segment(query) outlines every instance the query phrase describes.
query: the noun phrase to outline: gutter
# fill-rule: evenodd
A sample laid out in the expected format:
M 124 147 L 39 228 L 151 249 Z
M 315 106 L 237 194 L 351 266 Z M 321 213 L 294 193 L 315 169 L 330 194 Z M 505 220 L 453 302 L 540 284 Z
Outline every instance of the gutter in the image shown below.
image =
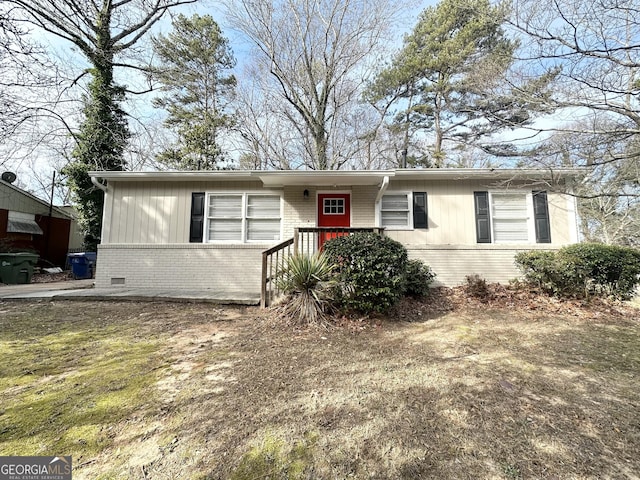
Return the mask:
M 96 186 L 99 189 L 106 193 L 107 191 L 107 186 L 99 182 L 97 177 L 93 176 L 91 176 L 91 180 L 92 184 Z

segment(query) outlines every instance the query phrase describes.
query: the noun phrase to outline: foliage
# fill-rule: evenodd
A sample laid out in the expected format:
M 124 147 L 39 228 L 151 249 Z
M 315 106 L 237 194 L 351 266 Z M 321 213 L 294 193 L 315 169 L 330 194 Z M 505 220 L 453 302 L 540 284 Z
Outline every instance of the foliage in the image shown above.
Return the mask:
M 584 232 L 587 240 L 633 245 L 640 236 L 640 132 L 638 67 L 640 63 L 640 11 L 636 0 L 583 2 L 578 0 L 514 0 L 510 22 L 527 47 L 528 64 L 557 71 L 555 94 L 546 100 L 554 107 L 561 109 L 562 117 L 578 120 L 574 122 L 559 121 L 547 130 L 552 135 L 547 143 L 546 155 L 534 158 L 537 167 L 580 166 L 588 168 L 588 176 L 577 191 Z M 540 136 L 540 130 L 532 130 L 532 135 Z
M 405 156 L 410 137 L 418 130 L 434 132 L 429 159 L 422 161 L 429 166 L 444 166 L 446 141 L 460 146 L 473 143 L 501 129 L 520 126 L 531 121 L 531 112 L 541 107 L 540 98 L 554 74 L 550 74 L 509 88 L 505 76 L 512 63 L 517 43 L 507 37 L 502 27 L 507 11 L 500 5 L 492 5 L 489 0 L 443 0 L 435 6 L 424 10 L 412 32 L 405 39 L 403 47 L 390 66 L 382 71 L 369 89 L 368 98 L 377 104 L 388 102 L 384 109 L 389 112 L 392 104 L 402 105 L 400 112 L 395 115 L 394 122 L 405 131 Z
M 281 277 L 277 279 L 278 287 L 289 297 L 284 306 L 284 313 L 289 317 L 301 323 L 318 324 L 324 322 L 326 309 L 330 306 L 331 294 L 331 274 L 334 267 L 323 253 L 319 253 L 312 256 L 298 254 L 289 258 L 286 268 Z
M 84 241 L 85 247 L 93 251 L 100 242 L 104 199 L 103 193 L 92 184 L 88 172 L 92 170 L 123 170 L 125 165 L 123 155 L 129 136 L 125 114 L 119 103 L 125 98 L 122 88 L 114 85 L 112 68 L 104 65 L 91 71 L 94 77 L 89 86 L 89 94 L 85 99 L 84 120 L 77 135 L 77 143 L 72 153 L 73 159 L 60 173 L 67 176 L 67 181 L 79 215 L 79 223 L 85 235 Z
M 236 79 L 232 74 L 224 74 L 236 65 L 229 43 L 212 17 L 208 15 L 201 16 L 196 14 L 189 18 L 181 14 L 173 19 L 173 31 L 167 36 L 160 35 L 153 40 L 154 51 L 162 64 L 154 69 L 154 76 L 159 80 L 167 94 L 154 100 L 154 105 L 166 109 L 168 114 L 164 124 L 175 130 L 178 136 L 178 144 L 160 153 L 159 160 L 173 168 L 189 170 L 203 169 L 208 170 L 219 168 L 224 156 L 219 140 L 221 132 L 233 125 L 233 117 L 227 113 L 228 105 L 234 94 Z
M 407 262 L 405 273 L 405 294 L 414 297 L 420 297 L 424 296 L 428 293 L 430 285 L 433 281 L 436 275 L 430 268 L 430 267 L 421 261 L 416 259 L 414 259 Z
M 583 243 L 565 247 L 556 252 L 522 252 L 516 255 L 516 263 L 525 276 L 525 280 L 551 294 L 566 297 L 582 297 L 592 295 L 608 295 L 621 299 L 627 299 L 633 296 L 636 286 L 640 284 L 640 251 L 634 248 L 590 243 Z
M 74 134 L 76 145 L 72 153 L 73 160 L 63 171 L 68 177 L 68 184 L 80 215 L 80 222 L 85 231 L 85 245 L 92 249 L 100 240 L 103 199 L 102 194 L 91 184 L 87 172 L 91 170 L 121 170 L 125 167 L 124 152 L 130 136 L 124 112 L 120 106 L 129 90 L 114 81 L 114 68 L 130 68 L 136 71 L 147 71 L 146 65 L 131 63 L 133 55 L 125 55 L 132 51 L 152 26 L 161 19 L 168 10 L 183 4 L 191 3 L 195 0 L 157 0 L 151 3 L 144 0 L 129 0 L 118 2 L 107 0 L 98 0 L 90 2 L 79 2 L 75 0 L 40 1 L 24 0 L 5 0 L 4 4 L 21 11 L 20 21 L 72 44 L 91 66 L 69 84 L 74 86 L 85 74 L 89 74 L 88 94 L 84 98 L 84 117 L 78 133 Z
M 488 300 L 491 294 L 486 280 L 476 273 L 472 275 L 467 275 L 465 278 L 465 289 L 467 293 L 471 296 L 479 299 L 484 301 Z
M 401 298 L 406 289 L 407 251 L 403 245 L 387 237 L 372 233 L 360 232 L 353 235 L 338 237 L 325 243 L 324 250 L 330 261 L 336 264 L 336 269 L 340 289 L 337 295 L 337 300 L 343 307 L 367 313 L 374 312 L 385 312 Z

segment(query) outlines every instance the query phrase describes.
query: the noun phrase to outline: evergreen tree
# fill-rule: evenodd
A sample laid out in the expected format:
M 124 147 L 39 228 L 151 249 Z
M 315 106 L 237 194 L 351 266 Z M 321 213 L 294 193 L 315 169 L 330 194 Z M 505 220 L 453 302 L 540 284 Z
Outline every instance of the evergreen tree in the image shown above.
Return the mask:
M 147 69 L 144 65 L 129 63 L 125 53 L 136 45 L 156 22 L 160 20 L 169 9 L 185 4 L 192 3 L 196 0 L 122 0 L 115 2 L 108 0 L 79 1 L 75 0 L 4 0 L 8 5 L 17 7 L 24 15 L 25 21 L 46 32 L 74 45 L 91 66 L 73 82 L 77 81 L 87 73 L 91 76 L 85 101 L 84 118 L 75 137 L 76 145 L 72 153 L 72 161 L 62 171 L 68 178 L 68 183 L 81 217 L 81 224 L 85 230 L 85 246 L 92 249 L 99 242 L 101 231 L 103 192 L 93 186 L 87 173 L 92 170 L 122 170 L 125 166 L 123 154 L 130 136 L 124 113 L 120 105 L 128 91 L 114 81 L 114 68 L 132 68 L 138 71 Z
M 507 37 L 502 27 L 507 12 L 501 5 L 491 5 L 490 0 L 443 0 L 436 6 L 424 10 L 412 32 L 405 39 L 403 47 L 389 67 L 382 71 L 367 93 L 370 101 L 384 105 L 385 112 L 391 112 L 391 105 L 399 106 L 393 122 L 404 131 L 405 158 L 411 135 L 418 130 L 432 132 L 431 151 L 425 162 L 429 166 L 440 167 L 444 165 L 447 142 L 458 148 L 478 143 L 492 133 L 508 127 L 517 127 L 531 120 L 529 111 L 543 108 L 544 90 L 552 78 L 552 74 L 516 88 L 510 87 L 504 78 L 512 62 L 517 43 Z
M 119 104 L 124 98 L 124 92 L 122 88 L 114 85 L 108 69 L 94 69 L 93 78 L 89 85 L 89 93 L 85 98 L 84 119 L 76 136 L 77 142 L 72 154 L 73 160 L 61 172 L 67 176 L 67 182 L 75 201 L 80 217 L 80 224 L 85 234 L 84 244 L 87 249 L 94 250 L 100 241 L 101 235 L 102 213 L 104 200 L 103 192 L 94 187 L 88 174 L 92 170 L 123 170 L 125 165 L 123 155 L 129 136 L 125 114 Z
M 236 63 L 227 40 L 212 17 L 208 15 L 200 16 L 196 14 L 189 18 L 179 14 L 173 21 L 173 32 L 166 36 L 158 36 L 153 42 L 155 52 L 162 64 L 154 70 L 167 95 L 154 100 L 154 105 L 167 109 L 168 116 L 164 123 L 176 132 L 178 139 L 177 144 L 161 153 L 158 160 L 173 168 L 189 170 L 222 168 L 225 157 L 219 142 L 221 132 L 233 125 L 233 116 L 229 112 L 228 106 L 233 96 L 236 83 L 235 76 L 224 73 L 233 68 Z

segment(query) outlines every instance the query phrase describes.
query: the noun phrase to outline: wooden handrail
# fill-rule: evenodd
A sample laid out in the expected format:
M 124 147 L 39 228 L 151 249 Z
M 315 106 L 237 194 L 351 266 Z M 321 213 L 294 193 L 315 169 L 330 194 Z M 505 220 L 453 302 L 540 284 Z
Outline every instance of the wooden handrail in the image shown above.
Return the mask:
M 263 308 L 268 306 L 275 296 L 280 293 L 276 282 L 275 281 L 285 268 L 289 257 L 293 254 L 301 254 L 312 255 L 318 248 L 318 234 L 325 232 L 340 234 L 350 234 L 360 232 L 370 232 L 382 235 L 385 228 L 377 227 L 299 227 L 295 229 L 294 237 L 286 240 L 262 252 L 261 299 L 260 304 Z M 313 234 L 311 239 L 308 234 Z
M 280 274 L 281 270 L 285 268 L 285 263 L 286 259 L 284 250 L 287 250 L 286 255 L 287 259 L 291 254 L 291 245 L 294 244 L 294 239 L 290 238 L 262 252 L 261 283 L 261 299 L 260 304 L 263 309 L 268 306 L 273 296 L 274 284 L 273 280 Z M 275 266 L 273 260 L 274 253 L 276 257 Z M 282 256 L 279 255 L 282 251 Z

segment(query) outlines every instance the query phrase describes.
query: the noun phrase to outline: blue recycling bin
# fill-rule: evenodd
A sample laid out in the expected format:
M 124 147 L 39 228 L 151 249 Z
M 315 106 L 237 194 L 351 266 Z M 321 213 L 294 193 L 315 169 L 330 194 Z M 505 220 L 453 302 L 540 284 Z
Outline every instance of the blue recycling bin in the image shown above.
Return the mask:
M 95 264 L 97 257 L 96 252 L 80 252 L 78 253 L 74 253 L 68 254 L 68 258 L 72 273 L 74 279 L 87 279 L 92 278 Z

